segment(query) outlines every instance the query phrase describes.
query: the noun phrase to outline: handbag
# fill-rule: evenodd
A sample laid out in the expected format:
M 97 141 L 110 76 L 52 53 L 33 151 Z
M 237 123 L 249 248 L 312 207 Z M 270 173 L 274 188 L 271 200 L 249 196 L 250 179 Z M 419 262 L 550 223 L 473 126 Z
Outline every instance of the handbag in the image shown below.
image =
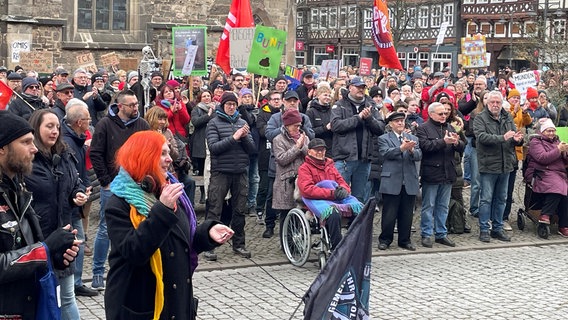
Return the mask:
M 47 272 L 39 280 L 38 301 L 36 311 L 36 320 L 61 320 L 61 313 L 58 295 L 58 283 L 56 275 L 53 270 L 48 249 L 44 243 L 43 245 L 47 253 Z

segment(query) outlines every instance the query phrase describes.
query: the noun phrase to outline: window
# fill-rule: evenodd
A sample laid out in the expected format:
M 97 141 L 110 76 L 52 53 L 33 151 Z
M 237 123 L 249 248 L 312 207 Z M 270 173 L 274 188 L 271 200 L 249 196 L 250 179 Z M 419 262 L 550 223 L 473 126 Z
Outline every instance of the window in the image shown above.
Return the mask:
M 297 29 L 304 29 L 304 13 L 303 11 L 299 11 L 297 12 L 297 16 L 296 23 Z
M 311 9 L 311 26 L 310 24 L 311 29 L 319 29 L 319 10 L 317 9 Z
M 326 52 L 325 47 L 316 47 L 314 48 L 313 63 L 311 64 L 316 65 L 321 65 L 322 61 L 328 59 L 329 59 L 329 54 Z
M 448 26 L 453 26 L 454 16 L 454 7 L 453 3 L 449 3 L 451 4 L 444 4 L 443 11 L 443 22 L 448 22 Z
M 397 56 L 401 65 L 404 67 L 406 64 L 406 52 L 397 52 Z
M 415 29 L 416 27 L 416 8 L 414 7 L 410 7 L 412 8 L 407 8 L 406 15 L 405 19 L 406 19 L 405 23 L 406 21 L 407 28 L 411 29 Z
M 502 37 L 506 36 L 506 24 L 509 24 L 509 22 L 506 23 L 502 23 L 496 22 L 494 26 L 494 36 L 497 37 Z
M 368 30 L 372 29 L 373 13 L 372 9 L 368 9 L 368 8 L 364 10 L 364 29 Z
M 328 19 L 330 28 L 337 28 L 337 7 L 333 7 L 328 9 L 329 17 Z
M 526 35 L 531 36 L 536 36 L 537 34 L 537 27 L 535 22 L 531 21 L 527 21 L 526 23 L 525 21 L 525 27 Z
M 394 11 L 390 8 L 388 8 L 389 20 L 389 21 L 391 28 L 396 28 L 398 27 L 397 23 L 397 19 L 396 12 Z
M 355 6 L 349 6 L 348 9 L 348 27 L 356 27 L 357 25 L 357 7 Z
M 450 67 L 452 58 L 452 53 L 433 53 L 432 56 L 432 70 L 437 71 L 439 71 L 446 67 Z
M 565 39 L 566 33 L 566 20 L 560 19 L 555 19 L 553 22 L 552 35 L 554 39 L 558 40 Z
M 128 18 L 127 5 L 127 0 L 78 0 L 77 6 L 78 10 L 77 25 L 78 29 L 118 31 L 127 30 L 127 22 Z
M 296 51 L 295 56 L 296 65 L 299 66 L 303 66 L 305 63 L 305 51 Z
M 356 66 L 358 61 L 359 55 L 359 49 L 357 48 L 343 48 L 343 65 L 348 66 Z
M 442 9 L 440 5 L 433 5 L 431 8 L 431 27 L 439 27 L 441 23 Z
M 491 25 L 488 23 L 481 23 L 481 28 L 480 33 L 484 35 L 487 35 L 491 33 Z
M 325 7 L 319 9 L 319 28 L 321 29 L 325 29 L 329 28 L 329 22 L 328 9 Z
M 477 4 L 487 4 L 488 2 L 488 0 L 477 0 Z
M 475 0 L 464 0 L 463 3 L 464 4 L 474 4 L 475 2 Z
M 419 11 L 418 24 L 419 28 L 426 28 L 428 27 L 429 13 L 428 7 L 424 6 L 420 6 L 422 7 L 419 7 Z

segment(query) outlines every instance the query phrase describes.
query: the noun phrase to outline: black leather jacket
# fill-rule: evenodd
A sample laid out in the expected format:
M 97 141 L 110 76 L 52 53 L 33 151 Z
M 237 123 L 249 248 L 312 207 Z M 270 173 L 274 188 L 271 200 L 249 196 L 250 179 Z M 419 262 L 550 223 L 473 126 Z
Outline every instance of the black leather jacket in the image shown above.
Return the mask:
M 43 238 L 37 217 L 31 206 L 32 194 L 25 189 L 20 179 L 11 179 L 4 176 L 0 182 L 0 315 L 20 315 L 24 319 L 35 319 L 37 296 L 37 281 L 45 272 L 47 264 L 46 251 L 40 242 Z

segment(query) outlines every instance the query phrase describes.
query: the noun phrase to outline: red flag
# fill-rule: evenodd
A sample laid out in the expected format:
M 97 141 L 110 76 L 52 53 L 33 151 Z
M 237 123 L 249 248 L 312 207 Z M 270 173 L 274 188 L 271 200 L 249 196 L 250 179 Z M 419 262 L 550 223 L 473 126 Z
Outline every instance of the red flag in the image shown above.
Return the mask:
M 373 14 L 372 33 L 373 40 L 379 54 L 379 66 L 389 68 L 401 70 L 403 69 L 398 59 L 396 51 L 393 44 L 388 9 L 386 0 L 374 0 Z
M 216 58 L 216 64 L 222 68 L 227 75 L 231 72 L 230 60 L 229 37 L 230 30 L 233 28 L 246 27 L 254 27 L 254 20 L 251 7 L 250 0 L 233 0 L 230 9 L 226 22 L 223 33 L 220 40 Z
M 5 110 L 10 100 L 13 93 L 13 90 L 9 87 L 1 80 L 0 81 L 0 110 Z

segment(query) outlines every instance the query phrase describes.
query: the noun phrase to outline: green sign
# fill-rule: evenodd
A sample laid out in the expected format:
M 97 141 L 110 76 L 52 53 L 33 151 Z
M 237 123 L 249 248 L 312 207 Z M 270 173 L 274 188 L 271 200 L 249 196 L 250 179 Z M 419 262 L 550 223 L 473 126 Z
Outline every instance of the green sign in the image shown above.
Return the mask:
M 564 142 L 568 143 L 568 127 L 557 127 L 556 129 L 556 133 L 559 137 L 560 140 Z
M 262 26 L 256 26 L 256 28 L 248 63 L 247 70 L 248 72 L 274 78 L 278 76 L 279 68 L 284 48 L 286 42 L 287 32 L 273 28 Z
M 207 75 L 207 60 L 206 49 L 207 45 L 206 40 L 207 39 L 205 26 L 185 26 L 181 27 L 172 27 L 172 48 L 174 68 L 173 66 L 174 76 L 197 75 Z

